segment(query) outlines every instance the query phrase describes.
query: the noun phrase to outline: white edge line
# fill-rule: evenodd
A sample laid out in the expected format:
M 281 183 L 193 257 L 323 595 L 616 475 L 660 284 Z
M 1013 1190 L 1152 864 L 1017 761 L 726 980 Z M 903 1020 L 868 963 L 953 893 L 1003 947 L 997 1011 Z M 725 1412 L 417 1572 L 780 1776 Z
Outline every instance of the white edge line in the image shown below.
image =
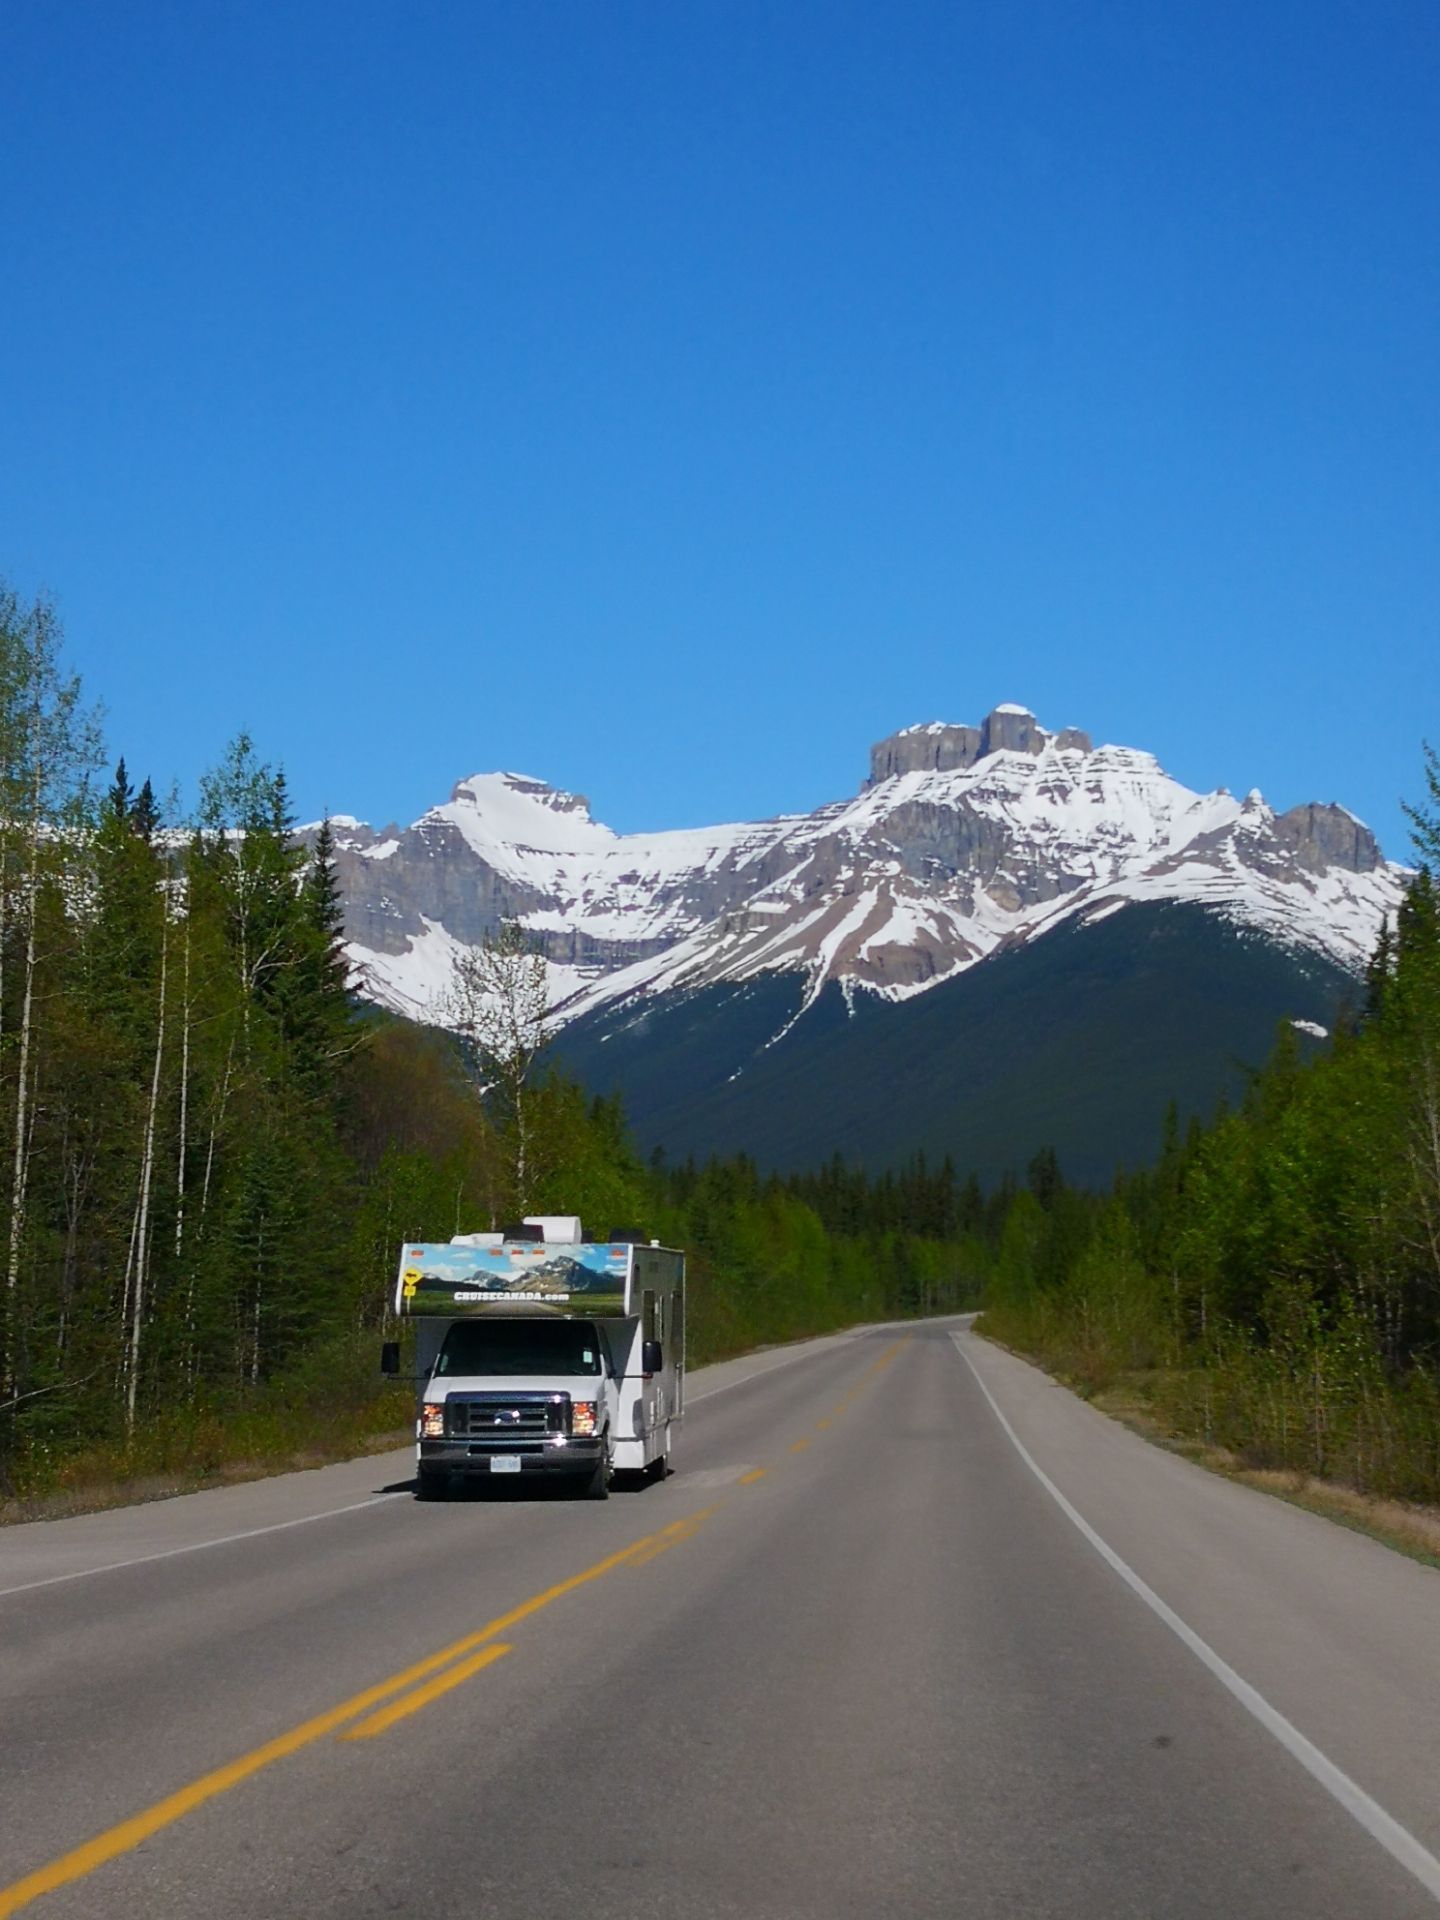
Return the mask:
M 194 1542 L 129 1559 L 57 1574 L 0 1590 L 0 1599 L 54 1585 L 155 1562 L 290 1529 L 374 1506 L 403 1496 L 400 1491 L 382 1494 L 340 1507 L 211 1539 Z
M 1231 1667 L 1110 1547 L 1043 1471 L 1018 1436 L 955 1333 L 949 1336 L 1021 1459 L 1068 1518 L 1103 1559 L 1248 1712 L 1291 1754 L 1334 1800 L 1436 1899 L 1440 1902 L 1440 1861 Z

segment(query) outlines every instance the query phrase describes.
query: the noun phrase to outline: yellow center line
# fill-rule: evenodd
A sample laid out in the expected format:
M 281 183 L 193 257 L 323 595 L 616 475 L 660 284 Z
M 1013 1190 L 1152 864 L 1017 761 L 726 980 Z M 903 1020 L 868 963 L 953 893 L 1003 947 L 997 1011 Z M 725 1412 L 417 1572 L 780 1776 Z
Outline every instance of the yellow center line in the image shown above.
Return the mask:
M 451 1668 L 418 1689 L 385 1707 L 338 1736 L 342 1741 L 353 1741 L 372 1738 L 384 1732 L 392 1725 L 429 1704 L 513 1650 L 509 1644 L 489 1645 L 479 1653 Z
M 0 1920 L 6 1920 L 40 1896 L 88 1876 L 102 1865 L 126 1853 L 191 1812 L 282 1759 L 331 1734 L 393 1696 L 407 1690 L 566 1595 L 633 1561 L 676 1529 L 698 1521 L 716 1510 L 716 1503 L 654 1534 L 645 1536 L 586 1569 L 559 1582 L 437 1652 L 188 1784 L 141 1812 L 122 1821 L 45 1866 L 0 1889 Z
M 363 1722 L 346 1738 L 369 1738 L 458 1685 L 509 1650 L 493 1645 L 478 1660 L 461 1659 L 564 1596 L 624 1565 L 641 1565 L 693 1533 L 719 1502 L 640 1540 L 535 1595 L 447 1647 L 196 1780 L 0 1891 L 0 1920 L 7 1920 L 41 1895 L 81 1879 L 109 1861 L 132 1850 L 185 1815 L 284 1758 L 333 1733 L 399 1693 L 409 1696 Z M 870 1372 L 879 1373 L 908 1340 L 907 1336 L 882 1355 Z M 761 1466 L 740 1477 L 740 1486 L 753 1485 L 769 1472 Z M 418 1684 L 459 1662 L 432 1686 Z M 831 1426 L 830 1418 L 815 1423 L 822 1432 Z
M 645 1565 L 665 1552 L 691 1538 L 700 1530 L 698 1521 L 682 1530 L 674 1531 L 671 1537 L 658 1539 L 633 1559 L 631 1565 L 637 1567 Z
M 717 1502 L 669 1525 L 640 1546 L 630 1564 L 635 1567 L 642 1566 L 695 1535 L 708 1517 L 716 1511 L 721 1503 Z
M 867 1381 L 878 1376 L 912 1336 L 907 1335 L 889 1348 L 869 1367 L 856 1384 L 828 1414 L 815 1422 L 816 1432 L 828 1431 L 835 1420 L 848 1411 L 862 1392 Z M 760 1467 L 740 1476 L 738 1484 L 744 1486 L 753 1484 L 766 1475 L 769 1469 Z M 800 1453 L 812 1444 L 813 1436 L 804 1436 L 789 1446 L 790 1453 Z

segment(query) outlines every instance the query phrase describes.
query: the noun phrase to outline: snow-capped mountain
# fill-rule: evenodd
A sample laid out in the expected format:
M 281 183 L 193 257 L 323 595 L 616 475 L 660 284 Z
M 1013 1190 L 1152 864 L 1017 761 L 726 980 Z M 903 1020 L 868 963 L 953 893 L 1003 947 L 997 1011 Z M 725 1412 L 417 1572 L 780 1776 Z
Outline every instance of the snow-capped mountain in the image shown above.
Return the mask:
M 1001 705 L 978 726 L 935 723 L 904 729 L 872 749 L 870 777 L 854 799 L 758 823 L 621 836 L 593 820 L 586 800 L 514 772 L 473 775 L 405 831 L 336 819 L 337 864 L 357 981 L 365 994 L 410 1016 L 437 1017 L 455 952 L 512 917 L 537 935 L 552 969 L 552 1000 L 565 1021 L 617 1002 L 775 974 L 803 975 L 802 1013 L 832 980 L 845 990 L 902 1002 L 950 980 L 991 954 L 1031 943 L 1066 922 L 1099 920 L 1135 902 L 1191 902 L 1288 948 L 1320 954 L 1356 973 L 1400 896 L 1404 870 L 1384 860 L 1369 830 L 1336 803 L 1309 803 L 1277 815 L 1258 794 L 1192 793 L 1142 750 L 1093 744 L 1075 728 L 1050 733 L 1023 707 Z

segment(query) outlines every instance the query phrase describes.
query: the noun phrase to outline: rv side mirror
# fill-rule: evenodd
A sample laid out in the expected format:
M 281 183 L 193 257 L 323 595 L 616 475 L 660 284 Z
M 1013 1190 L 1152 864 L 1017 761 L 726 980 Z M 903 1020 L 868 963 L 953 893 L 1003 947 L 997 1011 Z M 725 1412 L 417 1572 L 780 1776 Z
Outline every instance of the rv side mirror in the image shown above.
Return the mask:
M 661 1342 L 654 1340 L 647 1340 L 642 1343 L 642 1371 L 647 1377 L 663 1371 L 663 1356 Z
M 396 1341 L 382 1343 L 380 1365 L 381 1375 L 398 1376 L 400 1372 L 400 1343 Z

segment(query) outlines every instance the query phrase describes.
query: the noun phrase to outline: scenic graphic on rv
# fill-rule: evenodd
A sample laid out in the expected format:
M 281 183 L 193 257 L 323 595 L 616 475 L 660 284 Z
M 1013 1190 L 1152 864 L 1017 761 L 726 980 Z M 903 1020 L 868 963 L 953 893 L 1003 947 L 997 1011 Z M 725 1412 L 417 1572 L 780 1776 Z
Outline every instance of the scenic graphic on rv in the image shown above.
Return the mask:
M 631 1249 L 626 1245 L 575 1242 L 564 1246 L 511 1242 L 486 1248 L 429 1243 L 408 1245 L 403 1249 L 395 1309 L 402 1315 L 462 1315 L 521 1303 L 562 1308 L 577 1299 L 588 1313 L 623 1313 Z

